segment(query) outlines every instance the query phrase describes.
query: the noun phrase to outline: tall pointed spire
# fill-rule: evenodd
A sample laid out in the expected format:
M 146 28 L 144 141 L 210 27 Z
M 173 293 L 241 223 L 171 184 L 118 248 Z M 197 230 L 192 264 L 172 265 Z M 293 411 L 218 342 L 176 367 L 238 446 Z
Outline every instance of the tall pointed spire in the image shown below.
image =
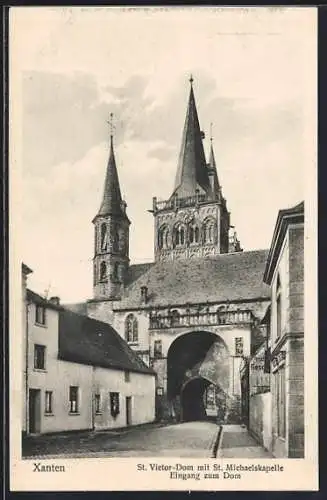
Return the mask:
M 123 203 L 120 188 L 118 175 L 115 158 L 113 142 L 113 115 L 111 112 L 110 117 L 110 121 L 108 122 L 110 126 L 110 150 L 106 173 L 103 195 L 102 202 L 99 211 L 97 215 L 105 216 L 106 215 L 121 215 L 123 212 Z
M 196 188 L 202 193 L 206 193 L 210 191 L 210 185 L 202 139 L 203 139 L 203 134 L 200 129 L 199 121 L 195 101 L 193 89 L 193 78 L 191 75 L 190 80 L 190 92 L 186 116 L 183 133 L 177 171 L 175 181 L 174 194 L 178 194 L 179 197 L 187 197 L 195 194 Z
M 215 194 L 219 194 L 219 189 L 221 188 L 218 177 L 214 152 L 213 145 L 212 129 L 212 125 L 211 123 L 210 130 L 211 128 L 211 132 L 210 143 L 211 141 L 210 150 L 209 163 L 208 165 L 209 175 L 212 176 L 212 184 L 211 182 L 213 193 Z

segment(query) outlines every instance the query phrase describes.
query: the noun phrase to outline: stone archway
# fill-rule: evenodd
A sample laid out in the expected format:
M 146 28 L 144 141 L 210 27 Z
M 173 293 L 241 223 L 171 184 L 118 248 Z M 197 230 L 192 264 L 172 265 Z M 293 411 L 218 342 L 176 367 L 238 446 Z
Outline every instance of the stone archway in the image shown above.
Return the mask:
M 170 346 L 167 357 L 167 394 L 171 415 L 177 420 L 200 420 L 207 417 L 203 400 L 206 388 L 212 384 L 219 388 L 218 392 L 226 399 L 229 392 L 229 355 L 227 347 L 222 339 L 214 333 L 206 331 L 194 331 L 179 336 Z
M 181 420 L 186 421 L 203 420 L 207 419 L 206 407 L 204 399 L 207 387 L 211 385 L 211 381 L 208 380 L 202 377 L 194 377 L 186 382 L 183 386 L 181 390 Z

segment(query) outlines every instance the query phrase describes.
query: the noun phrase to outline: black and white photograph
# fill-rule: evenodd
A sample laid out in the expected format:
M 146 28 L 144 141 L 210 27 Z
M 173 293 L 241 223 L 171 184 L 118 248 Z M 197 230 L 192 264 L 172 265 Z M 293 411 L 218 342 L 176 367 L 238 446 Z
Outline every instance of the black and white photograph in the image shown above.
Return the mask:
M 315 8 L 255 7 L 23 7 L 10 9 L 10 151 L 11 277 L 10 396 L 12 489 L 34 490 L 267 489 L 318 489 L 317 406 L 316 205 L 316 12 Z

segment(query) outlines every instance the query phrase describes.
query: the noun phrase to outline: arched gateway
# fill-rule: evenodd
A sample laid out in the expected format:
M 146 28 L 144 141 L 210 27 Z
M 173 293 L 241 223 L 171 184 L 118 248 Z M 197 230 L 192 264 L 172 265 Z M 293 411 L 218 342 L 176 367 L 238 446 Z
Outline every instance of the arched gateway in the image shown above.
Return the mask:
M 184 334 L 175 339 L 168 350 L 167 361 L 167 395 L 171 416 L 181 421 L 196 420 L 201 420 L 209 418 L 224 420 L 229 389 L 230 378 L 229 373 L 229 352 L 223 340 L 217 335 L 211 332 L 203 331 L 197 331 Z

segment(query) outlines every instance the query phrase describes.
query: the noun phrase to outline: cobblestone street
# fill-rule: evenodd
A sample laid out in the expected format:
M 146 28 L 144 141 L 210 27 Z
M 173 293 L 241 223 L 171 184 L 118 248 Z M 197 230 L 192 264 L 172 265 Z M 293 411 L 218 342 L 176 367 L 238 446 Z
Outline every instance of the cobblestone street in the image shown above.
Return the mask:
M 219 427 L 215 424 L 210 422 L 190 422 L 181 424 L 163 426 L 159 424 L 152 424 L 114 431 L 94 432 L 85 432 L 36 436 L 29 436 L 23 440 L 23 458 L 42 457 L 46 458 L 63 456 L 68 457 L 110 456 L 129 457 L 146 457 L 155 456 L 178 457 L 211 457 L 214 446 L 217 439 Z

